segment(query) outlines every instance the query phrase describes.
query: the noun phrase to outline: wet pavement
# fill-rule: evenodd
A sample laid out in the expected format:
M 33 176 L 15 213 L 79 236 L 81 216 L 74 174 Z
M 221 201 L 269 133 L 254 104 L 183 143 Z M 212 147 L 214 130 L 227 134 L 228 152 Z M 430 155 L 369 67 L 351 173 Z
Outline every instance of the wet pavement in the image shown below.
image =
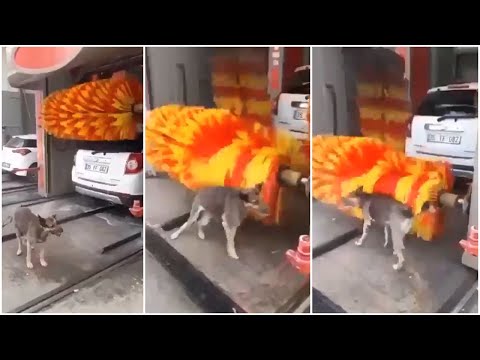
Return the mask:
M 203 301 L 214 312 L 275 312 L 289 302 L 305 287 L 308 287 L 308 279 L 302 276 L 287 263 L 285 255 L 286 250 L 297 247 L 299 234 L 275 227 L 268 227 L 257 223 L 247 222 L 240 227 L 235 241 L 239 260 L 235 260 L 227 256 L 225 235 L 221 224 L 213 222 L 205 228 L 206 240 L 200 240 L 194 227 L 186 231 L 175 240 L 170 240 L 167 233 L 157 228 L 151 230 L 157 234 L 150 238 L 147 230 L 146 249 L 151 251 L 157 261 L 169 262 L 169 272 L 175 274 L 175 278 L 180 279 L 189 296 Z M 165 178 L 148 178 L 146 182 L 146 190 L 152 200 L 146 202 L 147 226 L 154 227 L 189 211 L 193 194 L 177 183 Z M 146 272 L 147 289 L 151 288 L 148 281 L 155 278 Z M 218 301 L 217 306 L 208 300 L 209 296 L 214 301 Z
M 203 311 L 199 306 L 192 301 L 185 291 L 182 284 L 171 275 L 155 258 L 151 253 L 147 251 L 145 257 L 145 271 L 147 275 L 146 281 L 145 298 L 145 313 L 202 313 Z
M 138 309 L 138 297 L 134 294 L 143 293 L 141 281 L 132 288 L 130 295 L 128 274 L 120 276 L 118 287 L 112 281 L 104 280 L 99 288 L 83 292 L 60 304 L 51 307 L 49 302 L 77 284 L 82 284 L 98 274 L 109 269 L 125 259 L 140 254 L 143 248 L 142 229 L 142 219 L 137 219 L 131 216 L 126 209 L 113 206 L 105 202 L 76 194 L 59 199 L 42 199 L 29 206 L 33 212 L 46 216 L 55 213 L 64 230 L 60 237 L 50 236 L 45 244 L 48 267 L 42 267 L 39 263 L 37 247 L 32 253 L 33 269 L 27 269 L 25 261 L 26 252 L 25 247 L 22 256 L 16 256 L 17 241 L 13 231 L 13 224 L 7 225 L 3 230 L 2 256 L 3 266 L 2 276 L 3 282 L 3 312 L 19 312 L 30 311 L 39 306 L 66 310 L 93 309 L 89 306 L 97 301 L 96 312 L 106 312 L 117 311 L 124 298 L 129 299 L 126 306 L 130 309 Z M 33 201 L 29 200 L 20 204 L 3 206 L 3 222 L 19 206 Z M 142 276 L 136 269 L 130 279 L 141 280 Z M 77 300 L 81 294 L 85 294 L 84 302 Z M 105 300 L 113 295 L 111 303 Z M 95 293 L 99 298 L 95 301 Z
M 74 288 L 68 295 L 45 308 L 38 312 L 53 313 L 101 313 L 105 312 L 112 313 L 143 313 L 143 263 L 142 254 L 139 254 L 129 263 L 110 271 L 98 278 Z
M 360 248 L 353 243 L 359 236 L 354 236 L 337 244 L 314 258 L 312 264 L 312 275 L 314 291 L 314 312 L 325 312 L 325 308 L 319 309 L 322 305 L 315 306 L 316 302 L 324 305 L 330 302 L 347 312 L 360 313 L 370 312 L 374 313 L 437 312 L 450 312 L 461 298 L 473 285 L 477 278 L 477 273 L 461 264 L 462 250 L 458 243 L 466 231 L 468 219 L 452 210 L 448 210 L 446 228 L 444 235 L 430 242 L 413 237 L 408 237 L 405 242 L 405 269 L 398 272 L 392 269 L 392 265 L 396 260 L 392 252 L 391 243 L 387 248 L 383 248 L 384 234 L 382 229 L 375 229 Z M 313 217 L 324 221 L 315 223 L 312 235 L 312 243 L 314 248 L 336 240 L 338 236 L 355 228 L 361 229 L 361 222 L 324 205 L 316 204 L 314 208 Z

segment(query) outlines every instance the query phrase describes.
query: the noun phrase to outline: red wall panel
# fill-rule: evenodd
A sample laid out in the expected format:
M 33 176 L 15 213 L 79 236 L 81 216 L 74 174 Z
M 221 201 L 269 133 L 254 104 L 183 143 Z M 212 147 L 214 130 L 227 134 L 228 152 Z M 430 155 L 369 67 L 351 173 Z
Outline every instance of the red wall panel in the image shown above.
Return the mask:
M 416 109 L 430 87 L 430 48 L 426 47 L 412 47 L 410 50 L 410 92 L 413 109 Z

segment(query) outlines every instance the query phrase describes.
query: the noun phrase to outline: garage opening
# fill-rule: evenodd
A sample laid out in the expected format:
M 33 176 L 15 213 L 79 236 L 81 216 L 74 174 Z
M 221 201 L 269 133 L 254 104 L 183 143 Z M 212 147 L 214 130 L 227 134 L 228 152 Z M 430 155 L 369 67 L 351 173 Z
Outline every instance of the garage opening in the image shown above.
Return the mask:
M 4 103 L 3 122 L 7 119 L 17 126 L 17 135 L 4 128 L 4 138 L 12 137 L 4 143 L 3 157 L 11 166 L 2 165 L 3 251 L 3 310 L 12 312 L 141 312 L 143 299 L 142 224 L 141 213 L 134 211 L 143 207 L 143 132 L 142 119 L 143 97 L 143 48 L 31 48 L 21 47 L 4 49 L 5 65 L 10 71 L 3 72 L 10 93 L 19 93 L 24 100 L 20 111 L 16 110 L 14 102 Z M 57 224 L 64 229 L 60 236 L 48 236 L 45 244 L 37 244 L 32 250 L 30 264 L 25 246 L 20 252 L 16 232 L 16 212 L 27 208 L 35 215 L 45 218 L 56 217 Z M 118 281 L 115 287 L 110 286 L 99 296 L 97 289 L 117 277 Z M 23 178 L 11 168 L 34 169 Z M 29 165 L 24 161 L 29 155 L 35 163 Z M 21 186 L 9 187 L 12 181 L 21 182 Z M 15 111 L 26 116 L 11 118 Z M 14 156 L 23 155 L 21 166 Z M 123 300 L 127 301 L 127 306 L 120 306 Z M 41 260 L 43 252 L 47 260 Z
M 299 178 L 308 178 L 308 105 L 310 88 L 309 50 L 300 48 L 146 48 L 148 107 L 151 111 L 147 116 L 146 131 L 146 158 L 151 168 L 146 180 L 146 190 L 149 194 L 146 204 L 147 292 L 146 312 L 183 312 L 195 305 L 198 312 L 282 312 L 307 311 L 305 302 L 309 293 L 309 279 L 287 261 L 286 251 L 297 249 L 300 235 L 309 235 L 309 202 Z M 238 229 L 235 236 L 236 259 L 229 255 L 225 231 L 221 219 L 214 219 L 205 226 L 204 240 L 200 239 L 194 227 L 186 230 L 173 241 L 172 236 L 188 218 L 195 194 L 202 189 L 213 186 L 251 188 L 262 183 L 261 196 L 271 210 L 266 224 L 249 218 Z M 281 164 L 289 166 L 298 177 L 294 186 L 277 186 L 277 176 L 281 169 L 277 160 L 278 153 L 272 130 L 282 128 L 293 150 Z M 172 282 L 177 282 L 178 295 L 158 291 L 160 268 L 167 269 Z M 160 300 L 166 296 L 184 299 L 186 295 L 194 305 L 185 305 L 183 299 L 177 302 Z
M 477 259 L 460 240 L 468 238 L 472 226 L 477 226 L 477 210 L 468 205 L 476 194 L 476 181 L 473 166 L 476 161 L 478 103 L 474 99 L 478 92 L 476 76 L 477 64 L 472 61 L 478 53 L 452 48 L 314 48 L 313 53 L 312 182 L 313 208 L 312 249 L 313 312 L 397 313 L 402 312 L 476 312 L 477 263 Z M 364 208 L 347 207 L 344 199 L 355 191 L 370 194 L 382 194 L 408 207 L 413 215 L 413 225 L 404 241 L 403 261 L 399 270 L 397 248 L 392 248 L 390 231 L 376 225 L 364 236 Z M 471 165 L 470 176 L 454 170 L 466 170 Z M 456 154 L 463 158 L 459 164 Z

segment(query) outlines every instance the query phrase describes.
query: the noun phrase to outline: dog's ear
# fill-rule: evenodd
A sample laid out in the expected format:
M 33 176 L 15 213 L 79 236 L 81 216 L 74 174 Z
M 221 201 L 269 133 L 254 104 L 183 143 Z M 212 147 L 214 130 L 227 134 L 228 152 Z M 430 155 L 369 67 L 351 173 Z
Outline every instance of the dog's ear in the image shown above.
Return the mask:
M 57 220 L 57 216 L 58 215 L 54 214 L 50 216 L 55 220 Z
M 263 183 L 260 183 L 256 184 L 254 188 L 259 192 L 261 192 L 261 191 L 263 187 Z
M 38 218 L 41 226 L 44 227 L 46 227 L 47 226 L 46 221 L 44 218 L 39 215 L 37 215 Z
M 242 201 L 247 202 L 249 201 L 249 197 L 248 193 L 243 190 L 242 189 L 239 193 L 239 196 Z
M 355 191 L 355 194 L 359 195 L 360 194 L 364 193 L 363 186 L 358 187 Z

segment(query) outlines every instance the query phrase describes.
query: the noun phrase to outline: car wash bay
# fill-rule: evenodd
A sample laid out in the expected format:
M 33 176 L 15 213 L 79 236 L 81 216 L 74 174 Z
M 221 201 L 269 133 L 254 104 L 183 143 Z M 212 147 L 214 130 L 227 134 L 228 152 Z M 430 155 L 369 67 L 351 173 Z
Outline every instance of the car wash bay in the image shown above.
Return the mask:
M 35 249 L 32 254 L 33 269 L 27 269 L 25 262 L 25 249 L 22 256 L 16 256 L 17 242 L 13 223 L 6 225 L 3 229 L 2 243 L 3 259 L 3 308 L 5 312 L 97 312 L 101 310 L 105 312 L 142 312 L 143 302 L 142 221 L 131 216 L 128 210 L 103 201 L 73 193 L 71 171 L 76 148 L 73 142 L 59 140 L 43 133 L 42 127 L 33 125 L 38 131 L 39 147 L 44 146 L 44 167 L 38 184 L 2 173 L 2 199 L 3 223 L 19 206 L 27 207 L 34 213 L 45 217 L 55 213 L 65 232 L 59 237 L 50 236 L 47 242 L 46 258 L 49 264 L 46 268 L 40 266 Z M 72 79 L 67 71 L 60 71 L 28 85 L 29 89 L 46 94 L 72 85 Z
M 313 220 L 312 237 L 312 260 L 313 312 L 389 313 L 474 311 L 478 306 L 473 300 L 477 295 L 477 273 L 462 264 L 461 259 L 463 250 L 458 243 L 466 234 L 469 221 L 468 216 L 452 209 L 447 211 L 445 229 L 441 237 L 430 242 L 411 237 L 405 240 L 406 251 L 405 256 L 407 265 L 404 271 L 396 272 L 391 268 L 395 260 L 391 247 L 383 248 L 384 234 L 382 229 L 375 229 L 374 233 L 369 235 L 361 248 L 353 243 L 360 237 L 362 226 L 361 220 L 346 215 L 333 206 L 324 204 L 314 199 L 312 213 Z M 354 95 L 354 80 L 352 70 L 345 67 L 349 60 L 344 60 L 341 49 L 329 48 L 318 48 L 313 50 L 313 83 L 314 89 L 312 123 L 313 134 L 359 135 L 359 128 L 352 99 Z M 332 104 L 328 89 L 334 88 L 336 92 L 336 102 Z M 412 68 L 412 73 L 419 70 Z
M 174 241 L 169 239 L 172 220 L 177 219 L 176 227 L 186 219 L 182 215 L 189 212 L 194 193 L 162 173 L 154 177 L 146 177 L 146 191 L 148 195 L 146 202 L 146 312 L 189 312 L 192 308 L 200 312 L 258 312 L 295 311 L 309 295 L 309 281 L 286 262 L 285 251 L 296 248 L 299 235 L 308 233 L 308 223 L 303 222 L 287 231 L 278 227 L 269 227 L 251 222 L 244 223 L 238 231 L 235 242 L 240 260 L 233 260 L 227 256 L 225 234 L 220 224 L 213 221 L 205 228 L 206 240 L 200 240 L 193 229 L 186 231 Z M 208 49 L 181 48 L 177 49 L 154 48 L 147 50 L 147 98 L 150 102 L 150 109 L 170 103 L 180 103 L 214 107 L 209 54 Z M 308 199 L 300 192 L 293 191 L 292 196 L 298 205 L 297 216 L 309 222 Z M 187 76 L 174 77 L 176 72 Z M 163 226 L 168 230 L 164 231 L 159 227 Z M 165 274 L 165 269 L 169 274 L 169 278 Z M 168 286 L 164 282 L 168 278 Z

